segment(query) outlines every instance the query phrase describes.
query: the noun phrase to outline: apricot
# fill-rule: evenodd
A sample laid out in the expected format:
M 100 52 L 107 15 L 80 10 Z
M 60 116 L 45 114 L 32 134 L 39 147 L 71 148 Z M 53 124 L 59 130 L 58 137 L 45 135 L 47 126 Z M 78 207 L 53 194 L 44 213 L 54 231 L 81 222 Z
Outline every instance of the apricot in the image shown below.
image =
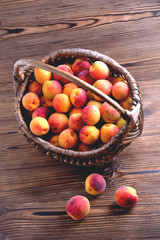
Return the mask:
M 98 101 L 94 100 L 90 100 L 86 105 L 87 106 L 92 105 L 96 106 L 100 111 L 100 109 L 102 105 L 102 103 Z
M 77 133 L 72 129 L 68 128 L 64 130 L 60 133 L 58 140 L 59 146 L 63 148 L 71 149 L 75 147 L 77 145 L 78 141 L 78 137 Z
M 68 119 L 66 115 L 62 113 L 54 113 L 49 117 L 48 122 L 50 126 L 51 131 L 55 133 L 59 133 L 63 131 L 64 129 L 68 128 Z
M 81 113 L 82 113 L 82 108 L 78 108 L 74 107 L 69 111 L 69 118 L 72 114 Z
M 101 80 L 97 80 L 93 85 L 94 87 L 98 89 L 104 93 L 109 96 L 111 95 L 113 86 L 108 80 L 100 79 Z M 93 93 L 92 94 L 95 100 L 99 100 L 97 101 L 103 102 L 104 100 L 104 99 L 100 97 Z
M 25 109 L 29 111 L 33 111 L 40 106 L 40 100 L 39 96 L 35 93 L 31 92 L 29 92 L 25 94 L 22 99 L 22 104 Z
M 82 111 L 82 118 L 84 123 L 88 125 L 94 125 L 98 123 L 100 119 L 101 116 L 100 111 L 96 106 L 92 105 L 87 105 L 89 106 L 84 107 Z
M 89 72 L 89 70 L 84 70 L 78 74 L 78 78 L 79 78 L 84 81 L 92 85 L 93 85 L 95 81 L 91 76 Z
M 32 119 L 30 123 L 30 126 L 29 126 L 32 133 L 38 136 L 42 136 L 48 133 L 50 128 L 48 122 L 45 118 L 41 117 L 36 117 Z
M 89 200 L 85 197 L 81 195 L 76 195 L 69 199 L 69 200 L 66 205 L 66 211 L 69 216 L 73 219 L 76 220 L 80 220 L 86 217 L 88 214 L 90 210 L 90 204 Z
M 109 104 L 106 102 L 104 102 L 101 107 L 100 110 L 102 118 L 105 122 L 112 123 L 113 123 L 117 122 L 120 117 L 120 113 Z
M 73 90 L 70 95 L 70 99 L 73 105 L 74 106 L 78 108 L 82 108 L 86 103 L 87 99 L 87 95 L 85 90 L 82 88 L 77 88 Z
M 42 69 L 36 68 L 34 70 L 34 74 L 35 78 L 38 83 L 43 84 L 46 80 L 50 80 L 52 76 L 52 73 L 48 71 Z
M 112 81 L 113 86 L 114 85 L 118 82 L 123 82 L 127 83 L 127 80 L 123 77 L 119 76 L 121 77 L 114 78 Z
M 28 90 L 28 92 L 32 92 L 37 94 L 39 96 L 43 95 L 42 94 L 42 85 L 36 81 L 32 81 L 29 85 Z
M 87 145 L 89 145 L 93 144 L 98 141 L 99 137 L 99 129 L 94 126 L 86 125 L 80 130 L 79 135 L 79 137 L 82 142 Z
M 61 94 L 58 94 L 54 97 L 53 102 L 53 106 L 56 111 L 61 113 L 65 113 L 69 111 L 71 107 L 71 102 L 69 97 L 67 97 L 69 96 L 63 93 L 59 93 Z
M 108 66 L 104 62 L 100 61 L 95 61 L 91 66 L 89 70 L 90 74 L 92 77 L 93 78 L 96 80 L 101 79 L 105 79 L 109 77 L 110 75 L 110 70 Z
M 119 131 L 119 128 L 114 124 L 112 124 L 108 123 L 110 124 L 105 124 L 101 127 L 100 132 L 100 138 L 103 143 L 108 143 L 112 137 L 116 135 Z
M 80 142 L 77 148 L 78 151 L 83 151 L 81 152 L 93 150 L 92 149 L 89 145 L 87 145 L 82 142 Z
M 128 208 L 132 207 L 136 204 L 138 200 L 138 196 L 135 189 L 131 187 L 127 186 L 123 186 L 119 188 L 118 188 L 116 192 L 115 193 L 115 200 L 117 204 L 121 207 Z
M 123 100 L 127 99 L 130 93 L 130 91 L 129 87 L 127 83 L 120 81 L 122 82 L 118 82 L 113 86 L 112 90 L 112 94 L 115 99 L 119 101 L 123 101 Z
M 73 89 L 78 88 L 78 86 L 74 83 L 68 83 L 64 85 L 63 88 L 62 93 L 63 93 L 69 96 L 70 98 L 70 95 Z
M 103 176 L 99 174 L 95 173 L 94 173 L 90 175 L 86 178 L 85 184 L 85 188 L 86 192 L 87 192 L 92 195 L 98 195 L 102 193 L 106 188 L 106 182 Z
M 116 126 L 120 129 L 125 125 L 127 121 L 122 118 L 121 118 L 116 122 Z
M 66 72 L 72 75 L 73 75 L 73 72 L 71 68 L 69 68 L 71 67 L 65 64 L 60 64 L 62 65 L 58 65 L 57 68 Z M 53 78 L 63 84 L 65 84 L 69 82 L 69 80 L 60 76 L 56 74 L 53 74 Z
M 73 71 L 75 75 L 77 75 L 84 70 L 89 70 L 91 65 L 87 60 L 80 59 L 76 59 L 72 66 L 72 71 Z
M 46 98 L 43 96 L 40 98 L 41 106 L 44 107 L 49 107 L 49 108 L 53 107 L 53 100 L 50 100 Z
M 129 97 L 123 101 L 120 102 L 120 104 L 124 109 L 131 110 L 132 104 L 132 99 L 133 98 Z
M 36 117 L 42 117 L 46 119 L 48 119 L 49 116 L 51 112 L 47 107 L 39 107 L 35 109 L 32 114 L 32 119 Z
M 42 87 L 42 90 L 43 94 L 47 99 L 52 100 L 54 99 L 52 98 L 56 97 L 54 96 L 62 92 L 62 87 L 60 83 L 58 81 L 54 80 L 49 80 L 45 81 Z
M 59 134 L 52 136 L 49 141 L 49 143 L 50 143 L 55 146 L 58 147 L 59 147 L 59 141 L 58 143 L 59 135 Z
M 82 113 L 75 113 L 77 114 L 72 114 L 69 118 L 68 122 L 69 128 L 70 128 L 76 131 L 80 131 L 83 126 L 85 125 L 82 119 Z

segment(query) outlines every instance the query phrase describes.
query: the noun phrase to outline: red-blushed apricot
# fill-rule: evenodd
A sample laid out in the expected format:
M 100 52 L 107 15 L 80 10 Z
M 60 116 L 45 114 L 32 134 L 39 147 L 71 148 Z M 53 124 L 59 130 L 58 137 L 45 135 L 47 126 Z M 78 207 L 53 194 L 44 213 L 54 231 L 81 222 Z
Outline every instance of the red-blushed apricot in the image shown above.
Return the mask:
M 29 85 L 28 88 L 28 92 L 32 92 L 37 94 L 39 96 L 43 95 L 42 94 L 42 84 L 41 84 L 36 81 L 32 81 Z
M 106 188 L 106 182 L 103 176 L 99 174 L 95 173 L 94 173 L 90 175 L 86 178 L 85 184 L 85 188 L 86 192 L 87 192 L 92 195 L 98 195 L 102 193 Z
M 82 113 L 75 113 L 77 114 L 72 114 L 69 118 L 68 122 L 69 128 L 70 128 L 76 131 L 80 131 L 83 126 L 85 125 L 82 119 Z
M 70 95 L 70 99 L 74 107 L 81 108 L 85 105 L 87 100 L 87 96 L 86 91 L 82 88 L 77 88 L 73 90 Z
M 47 99 L 52 100 L 53 100 L 54 97 L 58 94 L 62 92 L 62 87 L 60 83 L 58 81 L 54 80 L 48 80 L 46 81 L 45 81 L 42 87 L 42 90 L 43 94 Z
M 91 66 L 89 70 L 90 74 L 95 80 L 104 79 L 108 78 L 110 75 L 110 70 L 108 66 L 104 62 L 100 61 L 95 61 Z
M 81 113 L 82 113 L 82 108 L 78 108 L 74 107 L 69 111 L 69 118 L 72 114 Z
M 50 129 L 48 122 L 45 118 L 41 117 L 36 117 L 32 119 L 30 123 L 30 129 L 32 133 L 38 136 L 42 136 L 48 133 L 49 131 L 49 127 Z
M 123 100 L 127 99 L 130 93 L 130 91 L 129 87 L 127 83 L 120 81 L 122 82 L 118 82 L 113 86 L 112 90 L 112 94 L 115 99 L 119 101 L 123 101 Z
M 85 151 L 89 151 L 93 149 L 88 145 L 87 145 L 82 142 L 81 141 L 78 145 L 77 150 L 80 151 L 84 152 Z
M 133 98 L 129 97 L 123 101 L 120 102 L 120 104 L 124 109 L 131 110 L 132 104 L 132 99 Z
M 50 143 L 55 146 L 58 147 L 59 147 L 59 141 L 58 143 L 59 134 L 53 136 L 49 139 L 49 143 Z
M 42 69 L 36 68 L 34 70 L 34 74 L 36 81 L 40 83 L 41 84 L 43 84 L 46 80 L 50 80 L 52 76 L 52 73 L 48 71 Z
M 64 130 L 60 133 L 58 140 L 59 146 L 63 148 L 72 149 L 77 145 L 78 141 L 78 137 L 77 133 L 72 129 L 68 128 Z
M 82 142 L 87 145 L 91 145 L 98 141 L 99 137 L 99 129 L 94 126 L 86 125 L 80 130 L 79 135 L 79 137 Z
M 74 89 L 79 87 L 74 83 L 68 83 L 64 85 L 63 88 L 62 93 L 63 93 L 69 96 L 70 98 L 70 95 L 73 90 Z
M 49 116 L 51 112 L 47 107 L 39 107 L 35 109 L 32 114 L 32 119 L 36 117 L 42 117 L 46 119 L 48 119 Z
M 88 125 L 94 125 L 98 123 L 100 119 L 101 116 L 100 111 L 96 106 L 92 105 L 87 105 L 89 106 L 84 107 L 82 111 L 82 118 L 84 123 Z
M 45 96 L 41 96 L 40 100 L 42 108 L 43 107 L 49 107 L 49 108 L 53 107 L 53 100 L 48 100 L 50 99 L 45 98 Z
M 56 111 L 62 113 L 67 113 L 70 109 L 72 105 L 71 104 L 70 98 L 68 97 L 69 96 L 63 93 L 59 93 L 61 94 L 58 94 L 54 97 L 53 102 L 53 106 Z
M 84 81 L 92 85 L 93 85 L 95 81 L 91 76 L 89 72 L 89 70 L 84 70 L 78 74 L 78 78 L 79 78 Z
M 102 105 L 102 103 L 98 101 L 94 100 L 92 100 L 88 101 L 89 102 L 85 105 L 87 106 L 92 105 L 96 106 L 100 111 L 100 109 Z
M 116 126 L 120 129 L 125 125 L 127 121 L 122 118 L 121 118 L 116 122 Z
M 59 133 L 63 131 L 64 129 L 68 128 L 68 119 L 66 115 L 62 113 L 54 113 L 49 117 L 48 122 L 50 126 L 51 131 L 55 133 Z
M 117 122 L 120 117 L 120 113 L 116 110 L 109 104 L 106 102 L 104 102 L 101 107 L 100 110 L 102 118 L 105 122 L 109 123 L 113 123 Z
M 138 197 L 135 189 L 131 187 L 127 186 L 123 186 L 119 188 L 118 188 L 116 192 L 115 193 L 115 200 L 117 204 L 121 207 L 128 208 L 132 207 L 137 203 L 138 199 Z
M 31 92 L 29 92 L 25 94 L 22 99 L 22 104 L 25 109 L 29 111 L 33 111 L 40 106 L 40 100 L 39 96 L 35 93 Z
M 89 69 L 91 65 L 87 60 L 80 59 L 76 59 L 72 66 L 72 71 L 73 71 L 75 75 L 77 75 L 84 70 L 89 70 Z
M 57 68 L 66 72 L 72 75 L 73 75 L 73 72 L 69 66 L 65 64 L 63 64 L 58 66 L 57 67 Z M 69 82 L 69 80 L 60 76 L 56 74 L 53 74 L 53 78 L 63 84 L 65 84 Z
M 109 96 L 111 95 L 113 86 L 108 80 L 100 79 L 101 80 L 97 80 L 93 85 L 94 87 L 98 89 L 104 93 Z M 93 93 L 92 94 L 95 100 L 99 100 L 97 101 L 103 102 L 104 100 L 104 99 L 100 97 Z
M 90 210 L 90 204 L 89 200 L 85 197 L 81 195 L 76 195 L 69 199 L 69 200 L 66 205 L 66 211 L 69 216 L 75 220 L 80 220 L 86 217 L 88 214 Z
M 103 143 L 108 143 L 112 137 L 116 135 L 119 131 L 119 128 L 114 124 L 105 124 L 101 127 L 100 132 L 100 138 Z

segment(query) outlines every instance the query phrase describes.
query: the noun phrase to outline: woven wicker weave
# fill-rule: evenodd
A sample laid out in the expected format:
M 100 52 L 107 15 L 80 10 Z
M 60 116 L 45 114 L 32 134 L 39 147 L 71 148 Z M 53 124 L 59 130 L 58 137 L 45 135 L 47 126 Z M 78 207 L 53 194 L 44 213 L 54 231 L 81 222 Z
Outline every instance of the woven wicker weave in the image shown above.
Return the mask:
M 138 85 L 135 80 L 127 70 L 109 57 L 94 51 L 82 49 L 61 49 L 63 50 L 56 51 L 43 58 L 42 61 L 36 61 L 28 59 L 22 59 L 16 62 L 14 66 L 14 74 L 13 82 L 15 94 L 15 111 L 17 120 L 24 135 L 30 143 L 34 145 L 40 151 L 54 159 L 57 159 L 63 162 L 78 166 L 106 166 L 116 158 L 120 152 L 130 145 L 131 142 L 141 134 L 143 126 L 143 115 L 142 104 Z M 91 91 L 104 98 L 104 100 L 112 105 L 115 109 L 119 111 L 122 117 L 127 120 L 127 124 L 122 128 L 116 136 L 112 138 L 110 142 L 98 148 L 96 148 L 90 151 L 81 152 L 73 150 L 60 148 L 52 145 L 44 139 L 43 139 L 32 134 L 28 127 L 23 111 L 21 101 L 31 77 L 35 67 L 50 71 L 68 79 L 83 88 Z M 132 98 L 132 107 L 130 111 L 124 109 L 115 101 L 100 91 L 89 84 L 63 71 L 53 67 L 67 62 L 72 64 L 76 58 L 82 58 L 91 62 L 98 60 L 105 62 L 110 68 L 113 76 L 124 76 L 130 86 Z

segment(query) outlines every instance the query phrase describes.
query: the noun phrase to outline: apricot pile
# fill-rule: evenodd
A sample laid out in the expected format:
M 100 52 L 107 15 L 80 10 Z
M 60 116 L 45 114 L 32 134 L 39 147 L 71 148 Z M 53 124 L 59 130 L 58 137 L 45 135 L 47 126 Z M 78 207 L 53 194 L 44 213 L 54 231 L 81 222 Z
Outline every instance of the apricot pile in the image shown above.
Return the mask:
M 46 138 L 53 146 L 69 149 L 73 149 L 77 151 L 88 151 L 110 141 L 127 122 L 121 117 L 119 112 L 97 95 L 85 90 L 74 83 L 70 82 L 66 79 L 50 72 L 41 69 L 35 68 L 34 73 L 34 79 L 29 82 L 26 94 L 22 97 L 22 104 L 29 117 L 29 127 L 32 133 L 39 137 L 50 136 Z M 122 76 L 113 76 L 111 69 L 102 61 L 89 62 L 88 60 L 80 59 L 75 59 L 74 63 L 64 63 L 56 67 L 71 74 L 92 85 L 119 103 L 125 109 L 130 110 L 132 105 L 132 101 L 130 89 L 127 80 Z M 75 220 L 80 220 L 84 218 L 89 214 L 90 208 L 90 202 L 85 196 L 77 195 L 70 198 L 66 205 L 66 211 L 69 216 Z M 135 189 L 128 186 L 123 186 L 115 191 L 115 200 L 118 205 L 126 208 L 134 206 L 138 200 L 138 197 Z M 85 189 L 88 194 L 95 196 L 102 194 L 106 188 L 106 182 L 103 176 L 94 172 L 85 179 Z
M 48 134 L 50 137 L 48 141 L 55 146 L 67 149 L 73 149 L 79 151 L 87 151 L 100 146 L 105 143 L 109 142 L 111 138 L 117 134 L 121 128 L 125 125 L 126 121 L 121 117 L 119 112 L 101 98 L 89 91 L 87 91 L 73 83 L 69 82 L 68 80 L 50 72 L 41 69 L 35 68 L 34 73 L 34 79 L 29 83 L 26 94 L 22 97 L 22 104 L 30 117 L 31 115 L 29 126 L 32 133 L 40 137 Z M 75 59 L 72 65 L 68 63 L 62 64 L 56 67 L 71 74 L 90 84 L 115 100 L 124 108 L 130 110 L 132 104 L 132 100 L 128 83 L 122 76 L 113 76 L 109 67 L 103 61 L 96 61 L 92 63 L 87 60 L 81 59 Z

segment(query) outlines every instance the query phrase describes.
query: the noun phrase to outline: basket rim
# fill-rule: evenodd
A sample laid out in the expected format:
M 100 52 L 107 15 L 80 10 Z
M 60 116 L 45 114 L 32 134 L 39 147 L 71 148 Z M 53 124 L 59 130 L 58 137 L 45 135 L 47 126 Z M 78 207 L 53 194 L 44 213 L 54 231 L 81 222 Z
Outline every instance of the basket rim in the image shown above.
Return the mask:
M 21 110 L 21 100 L 25 91 L 28 82 L 30 77 L 30 73 L 25 79 L 25 81 L 21 82 L 17 92 L 17 95 L 15 97 L 15 111 L 17 119 L 18 122 L 22 131 L 31 141 L 31 143 L 35 143 L 43 147 L 46 151 L 50 151 L 56 154 L 59 154 L 64 155 L 69 157 L 88 158 L 94 157 L 110 149 L 115 143 L 116 142 L 120 142 L 128 126 L 128 123 L 107 143 L 100 147 L 87 151 L 82 152 L 77 150 L 60 148 L 53 145 L 39 137 L 34 135 L 30 130 L 27 125 L 23 118 L 23 116 Z M 123 67 L 117 62 L 108 56 L 107 56 L 96 51 L 78 48 L 73 48 L 69 49 L 63 49 L 52 52 L 48 55 L 42 58 L 41 61 L 43 62 L 47 62 L 50 58 L 54 60 L 57 57 L 61 55 L 74 55 L 74 57 L 77 55 L 83 57 L 93 58 L 99 60 L 103 61 L 108 64 L 114 68 L 122 75 L 126 78 L 130 86 L 132 93 L 133 100 L 135 101 L 139 100 L 141 105 L 141 103 L 141 99 L 139 95 L 139 90 L 138 85 L 135 80 L 125 67 Z M 133 104 L 132 102 L 132 109 L 133 111 L 135 107 L 135 103 Z M 142 110 L 142 106 L 141 106 L 141 110 Z

